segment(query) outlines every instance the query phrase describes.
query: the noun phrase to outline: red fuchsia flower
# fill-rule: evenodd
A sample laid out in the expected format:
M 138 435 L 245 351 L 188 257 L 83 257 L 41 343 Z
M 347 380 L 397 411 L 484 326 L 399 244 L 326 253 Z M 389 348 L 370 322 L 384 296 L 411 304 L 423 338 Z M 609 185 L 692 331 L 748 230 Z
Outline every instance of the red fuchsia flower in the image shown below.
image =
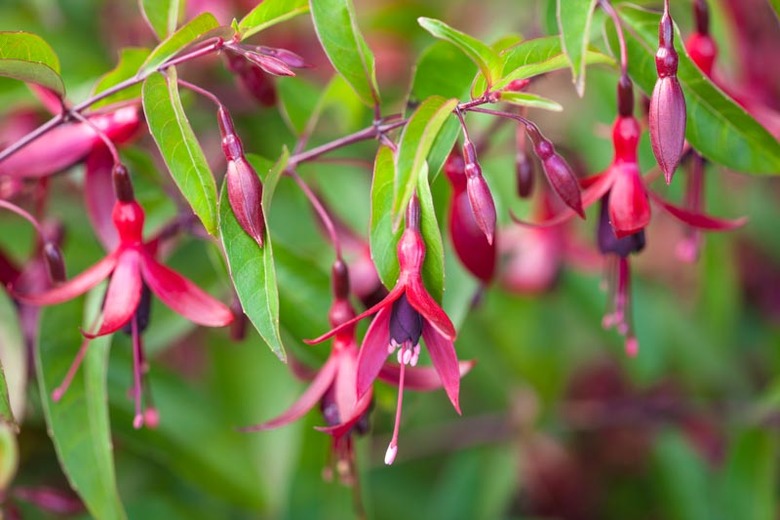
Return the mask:
M 667 0 L 664 12 L 659 25 L 659 46 L 655 59 L 658 78 L 651 96 L 649 114 L 649 126 L 652 149 L 658 163 L 664 173 L 667 184 L 670 183 L 675 170 L 681 159 L 685 140 L 686 112 L 685 99 L 677 76 L 678 56 L 674 46 L 674 31 L 672 18 L 669 12 Z
M 692 60 L 702 71 L 707 76 L 711 78 L 713 70 L 714 63 L 717 56 L 717 45 L 709 33 L 709 13 L 707 4 L 705 0 L 695 0 L 693 4 L 694 12 L 694 16 L 696 23 L 696 31 L 686 40 L 685 45 L 686 51 Z
M 462 364 L 458 363 L 453 343 L 456 336 L 455 328 L 446 314 L 425 289 L 422 280 L 422 269 L 425 252 L 425 245 L 420 232 L 420 207 L 416 195 L 410 203 L 406 215 L 406 228 L 398 243 L 397 252 L 401 271 L 396 285 L 381 302 L 323 335 L 306 343 L 316 344 L 336 335 L 367 316 L 376 314 L 364 338 L 357 362 L 357 394 L 359 399 L 370 390 L 375 379 L 380 376 L 387 357 L 397 351 L 399 395 L 393 436 L 385 457 L 385 464 L 392 464 L 397 453 L 399 428 L 403 393 L 409 368 L 416 366 L 420 355 L 420 336 L 424 339 L 435 370 L 455 410 L 460 414 L 459 399 L 459 389 Z
M 136 136 L 141 124 L 138 105 L 128 105 L 103 113 L 92 114 L 87 117 L 89 124 L 85 122 L 72 122 L 63 124 L 28 144 L 12 155 L 0 162 L 0 176 L 11 176 L 17 178 L 32 178 L 48 176 L 68 168 L 85 159 L 91 151 L 106 146 L 92 125 L 96 128 L 115 144 L 124 144 Z
M 454 249 L 460 261 L 469 272 L 486 284 L 491 282 L 495 273 L 496 261 L 496 242 L 488 239 L 486 234 L 475 219 L 473 210 L 467 190 L 467 181 L 465 158 L 454 150 L 445 163 L 444 170 L 453 190 L 453 194 L 449 214 L 449 227 L 450 235 Z M 495 210 L 493 210 L 493 226 L 495 226 Z
M 641 229 L 635 233 L 618 238 L 609 220 L 608 206 L 611 194 L 606 194 L 602 200 L 597 231 L 597 243 L 599 250 L 606 257 L 606 281 L 608 296 L 608 306 L 602 322 L 604 328 L 616 327 L 619 333 L 625 337 L 625 350 L 628 356 L 634 357 L 638 354 L 639 346 L 633 327 L 630 268 L 628 258 L 630 254 L 640 252 L 645 246 L 645 231 Z
M 231 208 L 243 230 L 256 241 L 259 246 L 263 247 L 265 228 L 265 223 L 262 206 L 262 200 L 263 186 L 256 172 L 245 157 L 241 141 L 236 132 L 231 118 L 224 106 L 220 105 L 218 112 L 218 119 L 222 140 L 222 148 L 227 161 L 227 172 L 225 178 Z
M 139 335 L 143 328 L 143 315 L 148 313 L 148 306 L 142 297 L 146 286 L 171 309 L 199 325 L 219 327 L 229 324 L 234 318 L 229 308 L 200 289 L 194 283 L 156 261 L 157 241 L 144 242 L 142 235 L 145 215 L 142 208 L 135 200 L 127 170 L 119 164 L 114 169 L 113 175 L 117 201 L 114 206 L 113 221 L 119 239 L 117 247 L 105 258 L 78 276 L 47 291 L 36 294 L 19 294 L 15 296 L 25 303 L 37 305 L 53 305 L 73 299 L 98 285 L 101 281 L 110 278 L 102 310 L 102 321 L 97 331 L 84 333 L 87 340 L 112 333 L 129 325 L 133 336 L 136 404 L 135 426 L 140 427 L 145 422 L 151 426 L 156 422 L 156 411 L 148 410 L 145 416 L 141 409 L 141 381 L 143 362 L 142 344 Z M 59 400 L 67 388 L 78 367 L 88 344 L 86 340 L 60 387 L 53 392 L 53 400 Z

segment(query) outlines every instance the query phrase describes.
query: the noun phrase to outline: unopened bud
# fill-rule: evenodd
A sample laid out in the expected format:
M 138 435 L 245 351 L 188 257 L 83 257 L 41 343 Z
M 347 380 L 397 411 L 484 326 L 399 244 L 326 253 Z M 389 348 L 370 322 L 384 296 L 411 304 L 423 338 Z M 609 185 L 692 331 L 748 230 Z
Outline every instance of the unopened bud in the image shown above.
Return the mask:
M 262 184 L 254 169 L 243 156 L 237 159 L 229 161 L 226 176 L 229 203 L 238 222 L 244 231 L 254 239 L 260 247 L 263 247 L 265 225 L 262 207 L 262 195 L 263 189 Z
M 224 155 L 228 161 L 236 160 L 244 156 L 243 147 L 241 141 L 236 132 L 231 116 L 223 105 L 220 105 L 218 109 L 218 122 L 221 135 L 221 142 Z
M 686 117 L 686 105 L 681 86 L 676 76 L 667 76 L 658 78 L 651 97 L 649 113 L 649 127 L 652 149 L 656 159 L 664 174 L 667 184 L 671 182 L 675 170 L 682 156 L 685 139 Z
M 512 81 L 505 86 L 503 90 L 514 92 L 522 91 L 524 89 L 530 84 L 530 80 L 526 78 L 527 79 L 517 79 Z
M 307 68 L 309 66 L 301 56 L 289 50 L 281 48 L 276 48 L 264 46 L 256 47 L 257 51 L 264 55 L 273 57 L 283 62 L 288 66 L 294 68 Z
M 467 180 L 466 188 L 474 220 L 487 239 L 488 243 L 492 244 L 496 225 L 496 210 L 492 195 L 483 175 L 476 156 L 476 149 L 472 142 L 467 140 L 464 144 L 463 151 L 465 167 L 464 172 Z
M 244 54 L 244 57 L 262 70 L 269 74 L 277 76 L 295 76 L 295 74 L 288 66 L 285 62 L 277 58 L 260 54 L 255 52 L 249 51 Z
M 707 77 L 711 76 L 715 60 L 717 56 L 717 47 L 710 35 L 706 34 L 697 33 L 692 34 L 687 40 L 685 46 L 688 53 L 691 59 L 702 71 Z
M 276 91 L 274 84 L 270 77 L 261 70 L 250 63 L 240 55 L 230 52 L 226 52 L 225 55 L 228 60 L 228 68 L 238 76 L 239 80 L 248 93 L 262 106 L 269 107 L 275 105 L 277 100 Z
M 581 192 L 578 180 L 565 160 L 556 153 L 553 143 L 541 135 L 537 127 L 532 124 L 527 124 L 526 129 L 533 144 L 535 153 L 542 163 L 543 170 L 550 184 L 563 202 L 583 218 L 585 217 L 581 197 Z
M 42 250 L 50 279 L 54 284 L 66 281 L 66 269 L 62 253 L 58 246 L 52 242 L 47 241 L 43 246 Z
M 118 201 L 127 203 L 135 201 L 133 188 L 127 168 L 121 164 L 116 164 L 112 170 L 112 178 L 114 186 L 115 195 Z

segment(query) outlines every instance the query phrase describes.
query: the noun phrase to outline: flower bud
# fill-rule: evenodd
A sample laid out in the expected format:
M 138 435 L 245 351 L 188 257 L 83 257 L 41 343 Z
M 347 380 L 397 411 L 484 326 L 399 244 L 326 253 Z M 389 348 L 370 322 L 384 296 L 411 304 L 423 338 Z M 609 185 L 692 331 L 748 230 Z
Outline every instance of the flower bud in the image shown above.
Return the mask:
M 673 22 L 669 13 L 665 11 L 659 24 L 659 46 L 655 59 L 658 78 L 651 96 L 649 114 L 649 128 L 653 152 L 659 165 L 664 173 L 667 184 L 669 184 L 682 155 L 685 140 L 686 108 L 684 96 L 677 76 L 678 58 L 673 42 L 674 34 Z
M 264 46 L 257 46 L 255 50 L 264 55 L 273 57 L 281 61 L 291 68 L 308 68 L 309 66 L 301 56 L 289 50 L 281 48 L 276 48 Z
M 515 136 L 516 153 L 515 160 L 515 168 L 517 187 L 517 193 L 520 198 L 529 198 L 533 191 L 534 179 L 534 165 L 530 158 L 526 152 L 526 130 L 524 125 L 517 125 Z
M 684 96 L 679 82 L 676 76 L 666 76 L 658 79 L 651 97 L 649 113 L 649 127 L 652 149 L 656 159 L 664 174 L 667 185 L 671 182 L 675 170 L 682 156 L 685 139 L 686 117 L 686 106 Z
M 231 117 L 223 105 L 220 105 L 218 109 L 218 120 L 221 136 L 221 142 L 224 155 L 228 161 L 233 161 L 238 159 L 244 157 L 243 147 L 240 139 L 237 134 Z
M 530 79 L 524 78 L 526 79 L 517 79 L 512 81 L 504 87 L 503 91 L 504 90 L 512 92 L 517 92 L 521 91 L 527 87 L 530 83 Z
M 263 189 L 262 184 L 254 169 L 243 156 L 228 162 L 226 177 L 229 203 L 238 222 L 244 231 L 256 241 L 259 246 L 263 248 L 265 225 L 262 209 L 262 195 Z
M 59 248 L 55 243 L 48 241 L 44 243 L 42 251 L 50 279 L 54 284 L 63 282 L 67 279 L 65 265 L 61 250 Z
M 482 175 L 482 171 L 476 159 L 476 151 L 473 143 L 467 140 L 464 146 L 464 171 L 466 178 L 466 190 L 475 222 L 487 239 L 488 243 L 492 244 L 495 232 L 496 222 L 496 210 L 492 195 L 488 186 Z
M 12 493 L 15 498 L 33 504 L 45 512 L 54 514 L 58 516 L 69 516 L 79 514 L 85 511 L 84 505 L 78 497 L 70 492 L 48 487 L 16 487 Z
M 706 76 L 711 77 L 714 64 L 717 54 L 717 47 L 712 38 L 708 35 L 697 33 L 693 33 L 686 42 L 686 49 L 691 59 L 702 71 Z
M 534 152 L 542 163 L 543 170 L 551 186 L 563 202 L 583 218 L 585 217 L 581 197 L 581 192 L 578 180 L 565 160 L 556 153 L 553 143 L 543 136 L 535 125 L 528 123 L 525 127 L 534 146 Z
M 270 56 L 268 56 L 251 51 L 248 51 L 243 54 L 245 58 L 265 72 L 272 75 L 279 76 L 295 76 L 295 74 L 283 60 Z

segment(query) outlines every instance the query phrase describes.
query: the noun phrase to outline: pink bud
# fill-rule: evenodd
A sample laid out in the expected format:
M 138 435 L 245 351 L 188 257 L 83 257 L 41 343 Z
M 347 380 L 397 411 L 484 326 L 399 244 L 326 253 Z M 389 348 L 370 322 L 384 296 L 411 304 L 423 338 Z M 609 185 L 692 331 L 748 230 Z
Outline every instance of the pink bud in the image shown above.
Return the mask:
M 679 82 L 676 76 L 660 77 L 657 81 L 650 100 L 649 117 L 649 128 L 653 152 L 658 163 L 664 173 L 667 184 L 671 182 L 675 170 L 682 156 L 685 139 L 686 117 L 686 106 L 684 96 Z
M 517 193 L 520 198 L 529 198 L 533 191 L 534 177 L 534 170 L 533 163 L 530 159 L 527 154 L 518 152 L 515 159 L 515 168 L 517 187 Z
M 81 500 L 71 492 L 49 487 L 16 487 L 12 493 L 15 498 L 35 505 L 44 511 L 58 515 L 73 515 L 84 512 L 84 506 Z
M 256 52 L 249 51 L 244 54 L 245 58 L 264 71 L 269 74 L 277 76 L 295 76 L 295 74 L 285 62 L 275 57 L 263 55 Z
M 226 178 L 228 197 L 233 212 L 242 228 L 248 234 L 262 247 L 264 239 L 265 225 L 262 209 L 262 184 L 254 169 L 243 156 L 228 162 Z
M 541 161 L 544 172 L 550 184 L 564 203 L 576 212 L 583 218 L 585 218 L 581 197 L 581 192 L 578 180 L 565 160 L 556 153 L 553 143 L 544 137 L 535 125 L 526 123 L 526 130 L 534 146 L 534 152 Z
M 464 171 L 466 179 L 466 189 L 473 216 L 476 223 L 487 239 L 488 243 L 492 244 L 495 232 L 496 220 L 496 214 L 495 205 L 489 188 L 482 175 L 482 171 L 476 159 L 476 151 L 472 142 L 466 141 L 464 145 Z
M 295 68 L 305 68 L 309 66 L 301 56 L 287 49 L 262 46 L 255 47 L 258 52 L 264 55 L 273 57 L 284 62 L 287 66 Z
M 223 105 L 220 105 L 218 109 L 218 120 L 221 136 L 223 153 L 228 161 L 233 161 L 244 157 L 243 147 L 240 139 L 237 134 L 231 117 Z

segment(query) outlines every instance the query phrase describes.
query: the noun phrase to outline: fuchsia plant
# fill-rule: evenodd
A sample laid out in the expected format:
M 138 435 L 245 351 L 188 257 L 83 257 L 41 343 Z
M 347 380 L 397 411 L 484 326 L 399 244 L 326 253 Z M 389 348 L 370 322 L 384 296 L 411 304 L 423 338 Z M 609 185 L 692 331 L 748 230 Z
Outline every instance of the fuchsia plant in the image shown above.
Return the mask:
M 706 0 L 693 0 L 695 29 L 678 55 L 669 0 L 659 14 L 604 0 L 573 9 L 568 0 L 556 0 L 559 35 L 537 38 L 493 38 L 487 43 L 433 18 L 419 18 L 420 27 L 448 44 L 427 49 L 417 64 L 405 102 L 376 83 L 379 60 L 360 32 L 352 1 L 265 0 L 227 26 L 201 5 L 189 6 L 200 14 L 182 24 L 185 8 L 179 3 L 139 2 L 141 13 L 158 42 L 147 48 L 124 49 L 119 66 L 100 79 L 86 100 L 70 103 L 54 49 L 32 33 L 0 31 L 0 75 L 25 81 L 52 117 L 39 126 L 28 126 L 39 116 L 11 117 L 0 133 L 0 207 L 26 219 L 37 231 L 29 252 L 0 245 L 0 279 L 17 307 L 40 379 L 44 413 L 68 478 L 92 516 L 123 518 L 100 509 L 121 501 L 93 491 L 83 465 L 99 465 L 100 480 L 114 484 L 111 449 L 106 384 L 89 379 L 88 414 L 90 450 L 71 446 L 61 432 L 78 430 L 62 398 L 67 390 L 85 395 L 76 377 L 94 339 L 123 331 L 131 337 L 133 426 L 155 428 L 168 416 L 152 404 L 144 337 L 151 344 L 152 294 L 193 325 L 218 328 L 233 324 L 232 340 L 243 339 L 250 322 L 267 345 L 310 385 L 295 401 L 270 392 L 278 416 L 242 430 L 256 433 L 289 425 L 319 406 L 324 424 L 315 428 L 331 437 L 329 474 L 354 487 L 360 503 L 357 435 L 368 434 L 371 411 L 389 408 L 378 380 L 396 387 L 394 423 L 383 461 L 390 466 L 397 458 L 405 390 L 443 390 L 457 414 L 475 412 L 461 407 L 461 378 L 476 365 L 458 358 L 489 350 L 511 318 L 480 317 L 508 295 L 540 296 L 564 284 L 570 258 L 581 256 L 604 269 L 608 303 L 601 325 L 619 331 L 628 357 L 638 356 L 641 332 L 634 328 L 631 255 L 645 254 L 659 207 L 686 227 L 677 256 L 691 262 L 699 258 L 703 231 L 728 231 L 744 225 L 748 218 L 724 219 L 705 215 L 704 173 L 707 163 L 771 174 L 780 163 L 780 148 L 768 133 L 713 84 L 717 53 Z M 563 138 L 568 128 L 549 119 L 571 122 L 573 105 L 544 98 L 558 70 L 570 67 L 579 94 L 583 95 L 588 65 L 617 65 L 616 97 L 610 112 L 612 156 L 584 160 Z M 98 314 L 82 332 L 83 342 L 60 384 L 52 389 L 51 339 L 45 328 L 67 303 L 107 282 Z M 216 298 L 205 291 L 208 279 L 187 278 L 163 264 L 173 236 L 199 239 L 182 272 L 208 257 L 210 272 L 230 290 Z M 87 258 L 59 223 L 74 218 L 59 204 L 77 189 L 86 221 L 106 251 L 103 259 Z M 294 28 L 289 35 L 264 34 L 259 43 L 249 43 L 257 32 L 308 12 L 328 65 Z M 635 86 L 649 95 L 649 144 L 658 166 L 643 173 L 642 118 L 635 115 Z M 661 172 L 669 185 L 680 163 L 690 170 L 682 205 L 651 187 Z M 336 179 L 336 168 L 361 170 L 375 158 L 369 203 L 351 198 L 364 184 Z M 303 365 L 299 349 L 331 340 L 329 353 L 317 370 Z M 537 442 L 535 410 L 512 426 L 512 438 Z M 210 68 L 216 54 L 247 96 L 239 100 Z M 605 11 L 609 28 L 606 43 L 590 28 L 595 8 Z M 15 421 L 5 395 L 5 375 L 0 369 L 0 419 Z M 452 251 L 468 273 L 445 274 L 445 251 Z M 495 385 L 511 392 L 534 383 L 535 374 Z M 72 253 L 89 268 L 68 280 L 65 267 Z M 216 120 L 194 116 L 203 98 L 217 106 Z M 581 255 L 580 225 L 594 227 L 595 238 Z M 195 348 L 178 335 L 158 349 Z M 53 503 L 56 494 L 16 493 L 33 501 Z M 508 148 L 512 157 L 508 173 L 491 166 L 499 161 Z M 533 360 L 535 354 L 505 364 L 508 373 Z M 581 164 L 598 164 L 601 173 L 580 176 Z M 236 5 L 221 1 L 213 8 L 224 18 Z M 105 376 L 105 357 L 101 370 L 85 367 L 84 377 Z M 42 332 L 37 334 L 38 307 L 47 307 Z M 311 228 L 300 203 L 310 206 L 316 220 Z M 216 422 L 237 421 L 228 406 Z M 504 351 L 527 348 L 507 339 Z M 361 339 L 358 322 L 372 317 Z M 7 495 L 0 467 L 0 503 Z M 208 156 L 221 147 L 224 164 Z M 502 128 L 514 124 L 506 147 Z M 198 94 L 195 100 L 179 94 L 182 88 Z M 210 453 L 193 466 L 221 458 Z M 173 181 L 155 171 L 163 163 Z M 202 384 L 202 374 L 193 368 L 193 381 Z M 337 126 L 347 135 L 326 135 Z M 324 289 L 329 265 L 331 293 Z M 515 216 L 531 213 L 533 224 Z M 491 363 L 504 363 L 491 349 Z M 246 435 L 241 442 L 266 442 Z M 336 76 L 324 84 L 331 65 Z

